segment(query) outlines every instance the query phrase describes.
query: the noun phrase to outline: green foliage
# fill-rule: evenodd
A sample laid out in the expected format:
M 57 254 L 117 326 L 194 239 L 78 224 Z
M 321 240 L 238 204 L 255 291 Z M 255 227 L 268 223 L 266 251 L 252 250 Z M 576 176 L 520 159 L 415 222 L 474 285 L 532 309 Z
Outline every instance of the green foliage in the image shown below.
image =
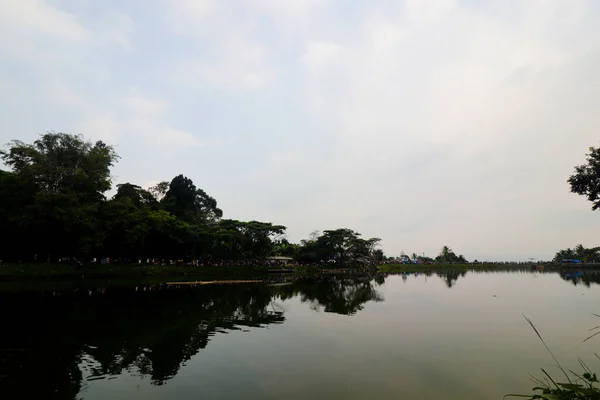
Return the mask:
M 177 175 L 169 182 L 163 181 L 147 189 L 130 182 L 118 184 L 116 194 L 109 200 L 104 195 L 112 186 L 110 169 L 119 158 L 112 147 L 100 141 L 95 143 L 87 141 L 80 135 L 49 132 L 30 144 L 19 141 L 9 143 L 7 149 L 0 152 L 0 159 L 13 171 L 0 171 L 0 223 L 3 228 L 0 233 L 1 259 L 27 262 L 44 260 L 50 262 L 66 257 L 89 258 L 107 258 L 124 263 L 147 259 L 188 261 L 197 260 L 261 260 L 273 255 L 293 257 L 302 262 L 335 261 L 336 266 L 369 265 L 385 257 L 379 248 L 380 238 L 363 239 L 359 233 L 349 229 L 326 230 L 322 235 L 312 233 L 310 239 L 299 244 L 289 243 L 284 237 L 286 227 L 269 222 L 222 219 L 223 213 L 215 199 L 184 175 Z
M 152 193 L 147 190 L 142 189 L 140 186 L 128 183 L 117 185 L 118 190 L 116 194 L 113 198 L 113 200 L 118 201 L 124 199 L 130 199 L 135 205 L 139 207 L 144 206 L 149 206 L 156 209 L 159 203 Z
M 441 250 L 439 255 L 436 257 L 435 261 L 439 263 L 466 263 L 468 262 L 463 255 L 457 255 L 447 246 L 443 246 Z
M 337 259 L 341 265 L 346 265 L 349 261 L 349 259 L 352 255 L 353 250 L 357 249 L 362 243 L 358 241 L 360 234 L 350 229 L 342 228 L 340 229 L 324 231 L 322 236 L 317 241 L 321 242 L 322 246 L 328 249 L 331 257 Z M 359 252 L 364 249 L 359 248 Z
M 586 196 L 588 200 L 592 203 L 592 210 L 597 210 L 600 206 L 600 148 L 589 147 L 590 153 L 587 154 L 587 163 L 575 167 L 575 173 L 569 177 L 568 182 L 570 185 L 571 192 Z
M 112 147 L 100 142 L 92 143 L 84 140 L 83 136 L 49 132 L 31 144 L 15 141 L 9 143 L 7 149 L 0 152 L 0 158 L 12 171 L 0 171 L 0 223 L 3 228 L 0 234 L 1 259 L 26 261 L 45 260 L 50 261 L 67 256 L 104 257 L 130 259 L 147 258 L 184 259 L 189 260 L 214 256 L 225 259 L 263 258 L 273 253 L 276 241 L 286 231 L 284 226 L 255 221 L 245 222 L 227 220 L 221 221 L 223 214 L 216 200 L 183 175 L 175 176 L 170 183 L 162 182 L 147 190 L 130 182 L 117 185 L 117 191 L 113 198 L 107 200 L 104 195 L 111 187 L 110 169 L 119 158 Z
M 99 141 L 94 144 L 84 140 L 81 135 L 49 132 L 43 135 L 32 144 L 26 144 L 20 141 L 13 141 L 10 145 L 9 150 L 0 151 L 0 157 L 21 179 L 35 183 L 41 195 L 47 196 L 70 195 L 90 201 L 99 201 L 104 199 L 104 193 L 111 188 L 110 167 L 114 165 L 118 157 L 113 148 Z
M 216 221 L 223 216 L 223 212 L 217 206 L 216 200 L 208 195 L 201 189 L 197 189 L 192 180 L 182 175 L 177 175 L 171 182 L 162 202 L 165 209 L 178 218 L 191 223 L 211 223 Z
M 581 244 L 579 244 L 573 249 L 569 248 L 560 250 L 555 254 L 554 261 L 559 262 L 566 259 L 569 260 L 577 259 L 583 262 L 594 262 L 600 260 L 600 247 L 586 248 Z
M 16 236 L 5 240 L 9 253 L 18 254 L 29 253 L 44 254 L 49 258 L 54 254 L 73 254 L 88 253 L 95 249 L 101 241 L 101 227 L 100 208 L 105 199 L 104 193 L 111 188 L 110 168 L 118 158 L 112 147 L 99 141 L 94 144 L 83 140 L 82 136 L 51 132 L 43 135 L 32 144 L 26 144 L 20 141 L 13 141 L 7 150 L 0 151 L 0 158 L 5 164 L 13 169 L 12 175 L 3 177 L 13 189 L 3 189 L 0 195 L 0 208 L 12 208 L 11 214 L 7 218 L 7 226 L 15 228 Z M 22 204 L 15 204 L 18 198 L 25 200 Z M 27 240 L 23 242 L 19 235 L 26 235 Z
M 551 376 L 543 369 L 542 370 L 547 380 L 536 380 L 538 385 L 533 388 L 533 392 L 539 392 L 531 395 L 509 394 L 504 397 L 517 397 L 529 399 L 560 400 L 596 400 L 600 399 L 600 389 L 597 385 L 598 381 L 596 374 L 587 371 L 580 375 L 573 373 L 573 378 L 575 383 L 565 383 L 555 382 Z
M 599 382 L 596 374 L 592 372 L 585 362 L 580 357 L 578 360 L 583 372 L 579 374 L 569 370 L 569 373 L 563 368 L 546 343 L 538 330 L 530 319 L 524 316 L 527 321 L 538 337 L 566 379 L 566 382 L 561 382 L 557 379 L 553 378 L 545 369 L 541 369 L 545 377 L 541 379 L 536 378 L 532 378 L 536 385 L 532 390 L 535 394 L 508 394 L 503 397 L 516 397 L 530 399 L 559 400 L 600 400 L 600 391 Z M 598 359 L 600 358 L 597 354 L 595 354 Z M 596 335 L 592 335 L 587 340 Z
M 219 222 L 214 229 L 215 234 L 212 249 L 212 254 L 218 258 L 229 260 L 252 259 L 262 259 L 273 254 L 279 243 L 275 238 L 284 234 L 286 227 L 270 223 L 255 221 L 245 222 L 227 219 Z
M 383 252 L 377 248 L 381 240 L 378 238 L 362 239 L 360 233 L 354 231 L 346 228 L 342 228 L 334 230 L 325 230 L 321 236 L 318 232 L 313 232 L 308 240 L 303 240 L 295 254 L 296 259 L 301 262 L 316 263 L 329 261 L 334 262 L 338 265 L 344 267 L 351 265 L 368 265 L 384 257 Z

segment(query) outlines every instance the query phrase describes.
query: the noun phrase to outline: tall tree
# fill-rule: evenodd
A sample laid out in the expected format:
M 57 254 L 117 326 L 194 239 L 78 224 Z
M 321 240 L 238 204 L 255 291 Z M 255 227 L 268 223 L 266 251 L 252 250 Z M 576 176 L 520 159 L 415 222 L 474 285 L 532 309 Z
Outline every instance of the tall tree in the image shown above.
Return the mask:
M 79 135 L 49 132 L 43 135 L 31 145 L 18 140 L 9 143 L 9 150 L 0 150 L 0 158 L 21 177 L 30 180 L 36 184 L 43 195 L 71 195 L 76 194 L 79 198 L 96 201 L 105 200 L 104 193 L 111 188 L 110 168 L 117 161 L 118 157 L 113 148 L 100 141 L 93 144 Z
M 30 229 L 35 221 L 32 218 L 32 207 L 36 190 L 34 185 L 29 181 L 25 181 L 19 177 L 16 173 L 0 170 L 0 259 L 17 259 L 21 260 L 28 259 L 31 255 L 31 234 Z
M 271 223 L 256 221 L 251 221 L 241 225 L 242 232 L 246 238 L 247 252 L 250 258 L 256 258 L 261 259 L 270 255 L 273 250 L 273 237 L 285 234 L 286 227 L 281 225 L 274 225 Z
M 162 200 L 166 194 L 169 189 L 169 185 L 170 185 L 168 181 L 162 181 L 150 187 L 148 190 L 157 200 Z
M 286 226 L 257 221 L 244 222 L 235 220 L 221 220 L 217 226 L 214 247 L 216 253 L 228 259 L 236 260 L 241 258 L 256 259 L 262 259 L 270 255 L 274 252 L 275 243 L 274 238 L 285 233 Z
M 587 196 L 588 201 L 592 202 L 592 210 L 597 210 L 600 206 L 600 148 L 590 147 L 587 156 L 587 163 L 575 167 L 575 173 L 569 177 L 568 182 L 570 185 L 571 192 L 581 195 Z
M 576 259 L 585 262 L 594 262 L 600 259 L 600 247 L 585 248 L 582 244 L 578 244 L 574 249 L 569 248 L 560 250 L 555 254 L 554 261 L 559 262 L 563 260 L 574 260 Z
M 0 151 L 0 157 L 5 164 L 12 168 L 19 180 L 35 187 L 34 199 L 31 206 L 25 210 L 29 219 L 27 229 L 30 239 L 31 252 L 45 253 L 49 259 L 52 254 L 59 256 L 64 255 L 87 254 L 101 243 L 100 233 L 99 206 L 105 199 L 104 193 L 111 188 L 110 168 L 117 161 L 118 157 L 113 148 L 100 141 L 93 143 L 84 140 L 81 135 L 49 132 L 40 136 L 33 144 L 27 144 L 21 141 L 14 141 L 9 144 L 9 149 Z
M 177 175 L 170 183 L 169 188 L 162 201 L 165 210 L 179 218 L 190 221 L 195 218 L 195 211 L 196 191 L 197 189 L 192 180 L 182 175 Z
M 117 192 L 113 198 L 115 200 L 130 199 L 135 205 L 140 206 L 144 205 L 147 206 L 155 207 L 158 205 L 158 201 L 153 194 L 149 191 L 141 188 L 140 186 L 129 183 L 122 184 L 117 184 Z
M 319 241 L 320 236 L 321 236 L 319 231 L 314 231 L 309 234 L 309 238 L 301 240 L 300 244 L 295 252 L 294 256 L 297 261 L 305 263 L 316 263 L 330 256 L 330 250 L 323 241 Z
M 339 263 L 343 266 L 347 264 L 353 251 L 362 244 L 359 240 L 360 235 L 361 234 L 350 229 L 344 228 L 333 230 L 325 230 L 322 236 L 317 239 L 331 250 L 331 256 L 337 259 Z
M 209 223 L 214 222 L 221 218 L 223 214 L 222 210 L 218 208 L 216 200 L 203 191 L 195 186 L 192 180 L 182 175 L 177 175 L 171 182 L 162 202 L 166 210 L 177 217 L 190 223 Z
M 457 256 L 452 249 L 447 246 L 443 246 L 441 250 L 439 255 L 434 259 L 438 262 L 443 263 L 466 263 L 468 262 L 464 256 L 462 255 Z

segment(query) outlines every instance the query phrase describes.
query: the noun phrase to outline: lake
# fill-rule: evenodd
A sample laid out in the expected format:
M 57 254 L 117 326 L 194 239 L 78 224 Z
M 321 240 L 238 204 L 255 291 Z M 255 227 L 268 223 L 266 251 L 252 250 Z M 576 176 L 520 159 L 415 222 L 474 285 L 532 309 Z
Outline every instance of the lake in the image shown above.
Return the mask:
M 529 393 L 533 385 L 528 375 L 541 376 L 541 366 L 559 377 L 554 362 L 522 315 L 531 318 L 560 362 L 578 372 L 577 356 L 581 357 L 598 373 L 600 362 L 592 354 L 600 349 L 600 336 L 582 343 L 600 321 L 593 313 L 600 313 L 600 274 L 589 273 L 569 278 L 558 273 L 506 272 L 448 273 L 377 276 L 374 280 L 334 277 L 304 278 L 289 283 L 267 285 L 260 283 L 198 285 L 135 285 L 64 286 L 59 289 L 0 290 L 2 321 L 0 332 L 0 398 L 81 399 L 281 399 L 355 399 L 376 398 L 429 399 L 500 399 L 509 392 Z

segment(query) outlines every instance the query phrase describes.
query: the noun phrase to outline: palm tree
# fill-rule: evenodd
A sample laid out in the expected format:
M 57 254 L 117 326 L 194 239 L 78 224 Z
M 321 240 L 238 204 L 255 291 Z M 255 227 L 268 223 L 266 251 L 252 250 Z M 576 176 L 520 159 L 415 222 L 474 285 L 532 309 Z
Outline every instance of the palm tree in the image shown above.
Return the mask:
M 575 250 L 575 256 L 579 259 L 583 261 L 586 255 L 586 251 L 585 247 L 581 244 L 579 244 L 575 247 L 574 252 Z
M 442 262 L 448 262 L 452 261 L 451 259 L 452 249 L 451 249 L 447 246 L 443 246 L 440 253 L 440 258 Z

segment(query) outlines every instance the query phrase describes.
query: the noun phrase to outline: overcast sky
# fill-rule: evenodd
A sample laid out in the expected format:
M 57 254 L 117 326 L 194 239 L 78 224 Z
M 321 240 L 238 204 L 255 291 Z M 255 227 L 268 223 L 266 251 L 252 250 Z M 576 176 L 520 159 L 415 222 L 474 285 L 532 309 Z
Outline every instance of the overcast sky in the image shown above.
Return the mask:
M 600 212 L 593 213 L 584 198 L 570 193 L 566 181 L 576 164 L 584 163 L 588 147 L 600 145 L 600 0 L 567 0 L 403 0 L 0 0 L 0 143 L 16 139 L 31 141 L 47 130 L 80 134 L 114 145 L 122 158 L 114 169 L 115 183 L 130 182 L 146 186 L 182 173 L 218 200 L 226 218 L 270 221 L 288 226 L 288 239 L 298 242 L 312 231 L 347 227 L 381 239 L 388 255 L 417 252 L 435 256 L 443 244 L 471 259 L 550 259 L 557 249 L 578 245 L 600 246 Z

